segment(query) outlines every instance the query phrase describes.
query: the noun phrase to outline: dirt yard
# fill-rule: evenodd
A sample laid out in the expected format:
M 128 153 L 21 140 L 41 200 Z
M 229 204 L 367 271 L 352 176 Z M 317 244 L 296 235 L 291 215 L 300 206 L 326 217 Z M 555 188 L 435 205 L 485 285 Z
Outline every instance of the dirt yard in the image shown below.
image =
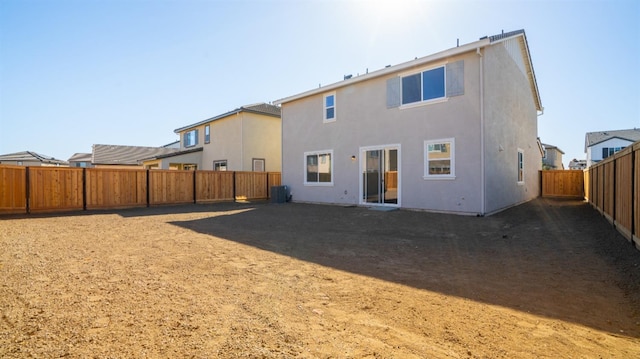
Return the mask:
M 490 217 L 480 218 L 407 211 L 380 212 L 366 209 L 297 204 L 234 204 L 196 205 L 61 215 L 0 217 L 0 357 L 8 358 L 424 358 L 640 358 L 640 254 L 595 211 L 584 202 L 537 200 Z

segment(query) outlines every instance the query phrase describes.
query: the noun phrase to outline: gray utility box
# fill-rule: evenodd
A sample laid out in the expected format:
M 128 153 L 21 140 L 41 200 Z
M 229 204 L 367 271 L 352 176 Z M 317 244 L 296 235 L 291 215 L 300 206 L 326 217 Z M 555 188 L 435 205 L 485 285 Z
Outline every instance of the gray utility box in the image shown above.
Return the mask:
M 271 189 L 271 203 L 284 203 L 287 201 L 288 195 L 288 191 L 287 186 L 272 186 Z

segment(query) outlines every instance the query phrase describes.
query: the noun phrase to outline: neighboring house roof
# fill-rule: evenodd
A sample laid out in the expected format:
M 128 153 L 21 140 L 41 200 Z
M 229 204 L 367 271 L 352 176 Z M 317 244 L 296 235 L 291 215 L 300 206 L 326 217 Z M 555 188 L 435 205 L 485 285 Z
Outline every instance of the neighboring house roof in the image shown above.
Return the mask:
M 175 153 L 180 150 L 174 148 L 154 147 L 131 146 L 113 145 L 93 144 L 92 162 L 93 164 L 104 165 L 139 165 L 138 161 L 146 158 L 150 158 L 165 154 Z
M 388 66 L 383 69 L 367 73 L 367 74 L 349 78 L 339 82 L 274 101 L 275 105 L 279 105 L 306 97 L 333 90 L 345 86 L 379 77 L 420 66 L 449 57 L 472 51 L 510 39 L 518 39 L 521 43 L 521 52 L 524 65 L 524 71 L 528 77 L 535 106 L 538 111 L 543 111 L 534 70 L 530 56 L 528 44 L 524 30 L 518 30 L 488 37 L 483 37 L 478 41 L 456 47 L 427 56 L 393 66 Z
M 173 157 L 191 153 L 199 152 L 203 151 L 204 147 L 196 147 L 198 148 L 193 148 L 185 150 L 172 152 L 173 153 L 162 154 L 147 158 L 140 159 L 142 160 L 140 161 L 154 160 Z
M 617 138 L 625 140 L 632 142 L 640 141 L 640 129 L 634 128 L 635 129 L 618 130 L 606 131 L 590 132 L 586 133 L 585 140 L 585 153 L 587 150 L 587 148 L 608 140 L 613 138 Z
M 71 156 L 68 160 L 68 162 L 91 162 L 92 158 L 92 154 L 90 153 L 75 153 L 75 154 Z
M 0 161 L 12 161 L 35 162 L 39 162 L 48 164 L 61 165 L 68 165 L 68 162 L 49 156 L 30 151 L 24 151 L 20 152 L 2 155 L 0 155 Z
M 542 143 L 542 145 L 543 145 L 545 149 L 555 149 L 561 153 L 561 154 L 565 154 L 565 152 L 561 150 L 561 149 L 556 146 L 551 145 Z
M 176 141 L 166 144 L 160 147 L 169 148 L 179 148 L 180 146 L 180 142 L 181 141 L 177 140 Z
M 204 124 L 215 121 L 222 118 L 239 113 L 244 112 L 252 113 L 270 116 L 280 118 L 281 116 L 281 107 L 265 103 L 258 103 L 254 104 L 242 106 L 233 110 L 205 120 L 186 126 L 174 130 L 175 134 L 191 128 L 197 127 Z

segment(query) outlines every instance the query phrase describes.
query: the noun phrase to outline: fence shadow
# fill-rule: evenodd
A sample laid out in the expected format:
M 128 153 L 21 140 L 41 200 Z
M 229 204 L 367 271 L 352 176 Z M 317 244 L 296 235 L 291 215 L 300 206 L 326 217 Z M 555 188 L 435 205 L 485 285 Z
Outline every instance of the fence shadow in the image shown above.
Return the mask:
M 427 290 L 581 324 L 592 328 L 618 334 L 622 328 L 627 336 L 640 338 L 640 254 L 585 202 L 537 199 L 528 203 L 489 217 L 481 218 L 407 211 L 382 212 L 365 209 L 303 204 L 253 205 L 254 210 L 233 215 L 212 217 L 189 221 L 174 221 L 173 225 L 321 265 Z M 620 318 L 621 311 L 626 319 L 616 322 L 609 319 Z

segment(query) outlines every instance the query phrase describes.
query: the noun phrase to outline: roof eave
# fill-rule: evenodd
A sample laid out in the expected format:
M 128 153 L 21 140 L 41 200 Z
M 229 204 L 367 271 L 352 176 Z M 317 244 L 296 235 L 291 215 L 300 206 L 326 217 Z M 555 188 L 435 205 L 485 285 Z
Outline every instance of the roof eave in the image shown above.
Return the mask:
M 388 67 L 363 75 L 358 76 L 322 87 L 273 101 L 273 104 L 280 105 L 317 94 L 331 91 L 344 86 L 350 85 L 405 70 L 415 67 L 420 66 L 464 53 L 474 51 L 479 48 L 487 46 L 491 43 L 487 37 L 483 39 L 457 47 L 452 48 L 430 55 L 396 65 Z

